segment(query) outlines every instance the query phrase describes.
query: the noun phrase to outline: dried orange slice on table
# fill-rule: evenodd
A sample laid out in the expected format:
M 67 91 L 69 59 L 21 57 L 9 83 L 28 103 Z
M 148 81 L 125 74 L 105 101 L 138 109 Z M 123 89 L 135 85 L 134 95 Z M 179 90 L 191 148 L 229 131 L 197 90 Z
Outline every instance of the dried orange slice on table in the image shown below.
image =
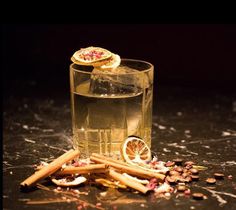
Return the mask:
M 146 162 L 151 160 L 152 156 L 151 155 L 151 151 L 147 144 L 141 138 L 133 136 L 129 136 L 121 145 L 121 154 L 124 160 L 128 163 L 134 165 L 141 165 L 146 164 Z

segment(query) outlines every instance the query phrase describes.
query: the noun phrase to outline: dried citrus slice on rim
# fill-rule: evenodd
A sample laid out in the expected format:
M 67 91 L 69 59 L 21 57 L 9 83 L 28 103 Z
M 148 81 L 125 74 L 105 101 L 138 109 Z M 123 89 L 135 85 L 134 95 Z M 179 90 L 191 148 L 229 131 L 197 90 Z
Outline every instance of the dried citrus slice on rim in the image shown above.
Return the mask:
M 107 58 L 108 60 L 111 56 L 112 58 L 112 53 L 109 51 L 103 48 L 97 47 L 88 47 L 86 48 L 82 48 L 74 53 L 72 57 L 71 58 L 72 62 L 73 62 L 80 65 L 87 65 L 100 66 L 107 62 Z
M 120 56 L 116 54 L 112 54 L 112 56 L 104 62 L 104 64 L 98 67 L 96 67 L 100 70 L 112 70 L 118 67 L 119 66 L 121 61 Z
M 129 136 L 121 145 L 121 154 L 123 158 L 126 162 L 131 164 L 134 165 L 138 165 L 146 162 L 151 160 L 151 151 L 147 144 L 140 138 L 135 136 Z

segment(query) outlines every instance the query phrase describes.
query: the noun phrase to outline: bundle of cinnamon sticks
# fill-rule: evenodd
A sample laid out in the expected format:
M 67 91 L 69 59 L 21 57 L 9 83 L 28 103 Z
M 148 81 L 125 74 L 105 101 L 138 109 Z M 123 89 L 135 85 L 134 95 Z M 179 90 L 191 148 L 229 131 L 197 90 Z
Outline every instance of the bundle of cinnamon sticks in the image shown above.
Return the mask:
M 131 188 L 139 191 L 145 194 L 150 190 L 148 188 L 139 182 L 122 174 L 124 173 L 142 178 L 148 179 L 155 178 L 161 182 L 164 180 L 165 176 L 164 174 L 157 173 L 146 170 L 145 169 L 130 165 L 120 160 L 116 160 L 106 156 L 94 153 L 90 156 L 90 160 L 95 164 L 91 164 L 84 166 L 71 166 L 61 167 L 65 164 L 79 157 L 79 151 L 71 149 L 67 152 L 56 159 L 47 165 L 42 167 L 32 175 L 25 180 L 20 184 L 21 188 L 28 188 L 33 186 L 37 184 L 41 180 L 52 175 L 58 175 L 63 176 L 61 175 L 84 174 L 104 174 L 108 177 L 125 185 Z

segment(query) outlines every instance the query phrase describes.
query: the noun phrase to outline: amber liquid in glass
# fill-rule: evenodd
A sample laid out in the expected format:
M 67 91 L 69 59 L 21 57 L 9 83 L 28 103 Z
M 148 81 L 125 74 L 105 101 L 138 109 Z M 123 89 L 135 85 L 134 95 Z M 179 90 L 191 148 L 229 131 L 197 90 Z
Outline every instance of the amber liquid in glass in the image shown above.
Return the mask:
M 130 135 L 135 135 L 143 138 L 148 145 L 151 146 L 152 98 L 152 86 L 134 93 L 120 94 L 94 94 L 89 91 L 90 85 L 90 81 L 86 81 L 75 88 L 75 92 L 71 92 L 72 104 L 72 113 L 73 135 L 73 144 L 75 148 L 80 150 L 82 156 L 87 157 L 93 153 L 96 153 L 112 155 L 120 153 L 121 142 L 125 140 Z

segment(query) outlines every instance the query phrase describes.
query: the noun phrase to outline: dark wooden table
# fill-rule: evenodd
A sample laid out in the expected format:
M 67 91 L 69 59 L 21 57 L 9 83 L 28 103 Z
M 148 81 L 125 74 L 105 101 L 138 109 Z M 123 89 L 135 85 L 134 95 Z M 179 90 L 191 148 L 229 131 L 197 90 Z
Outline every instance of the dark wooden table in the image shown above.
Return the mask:
M 232 90 L 210 90 L 206 88 L 170 87 L 159 87 L 154 93 L 153 125 L 152 140 L 152 150 L 158 156 L 159 160 L 167 161 L 178 157 L 187 160 L 193 160 L 209 169 L 200 173 L 200 181 L 189 184 L 191 191 L 204 193 L 208 199 L 198 201 L 187 196 L 183 196 L 179 193 L 172 193 L 169 199 L 155 197 L 152 192 L 148 195 L 134 194 L 127 192 L 119 192 L 113 200 L 108 202 L 102 202 L 102 206 L 106 209 L 158 209 L 195 210 L 232 210 L 236 209 L 236 98 Z M 78 210 L 78 200 L 68 201 L 66 196 L 49 191 L 38 189 L 28 192 L 20 192 L 19 183 L 34 172 L 33 165 L 43 161 L 50 161 L 72 147 L 71 142 L 71 122 L 69 93 L 55 91 L 57 95 L 46 91 L 40 94 L 33 91 L 34 85 L 30 83 L 22 86 L 20 90 L 11 91 L 4 96 L 3 129 L 3 210 L 30 209 L 34 210 L 39 209 L 73 209 Z M 83 186 L 77 188 L 82 192 L 88 192 L 88 195 L 81 195 L 80 199 L 94 205 L 99 202 L 99 195 L 104 189 Z M 223 172 L 226 177 L 210 187 L 204 181 L 207 177 L 211 177 L 214 172 Z M 31 200 L 45 201 L 56 199 L 62 201 L 43 204 L 26 204 Z M 55 189 L 54 185 L 48 188 Z M 233 178 L 229 179 L 230 174 Z

